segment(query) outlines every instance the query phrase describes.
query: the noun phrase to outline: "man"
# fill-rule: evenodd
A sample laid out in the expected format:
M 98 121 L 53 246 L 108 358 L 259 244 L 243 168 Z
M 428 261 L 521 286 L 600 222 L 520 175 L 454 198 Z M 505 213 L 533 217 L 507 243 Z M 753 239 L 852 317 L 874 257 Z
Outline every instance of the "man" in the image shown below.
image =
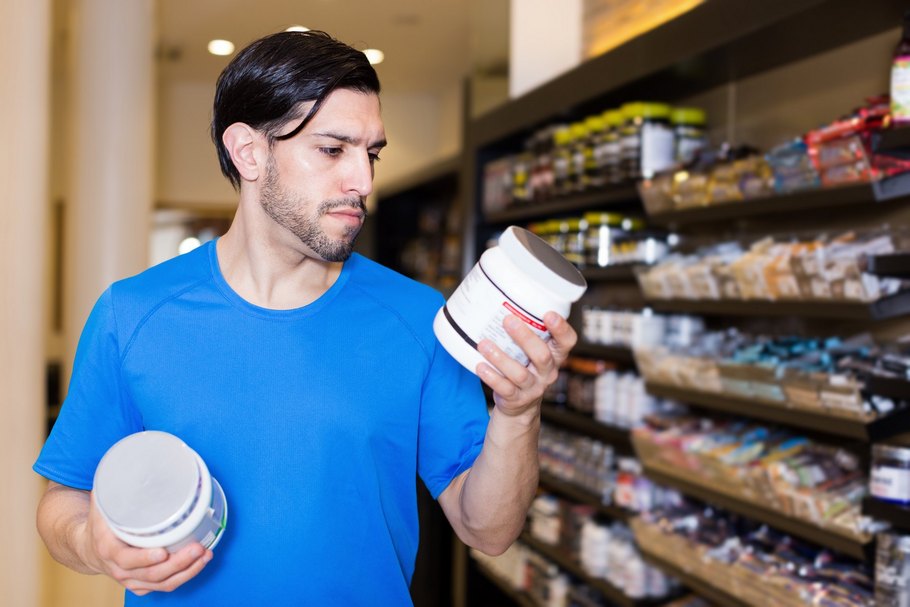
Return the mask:
M 100 297 L 82 333 L 66 403 L 34 469 L 51 481 L 38 509 L 38 528 L 53 557 L 81 573 L 110 575 L 127 589 L 127 605 L 407 605 L 418 539 L 415 474 L 419 474 L 463 542 L 491 554 L 502 553 L 517 537 L 536 486 L 540 398 L 577 337 L 566 321 L 552 312 L 545 319 L 554 339 L 544 343 L 513 316 L 504 326 L 533 362 L 524 368 L 486 340 L 477 346 L 487 360 L 472 374 L 458 365 L 433 337 L 432 318 L 444 301 L 438 293 L 352 253 L 385 136 L 380 115 L 379 80 L 363 54 L 320 32 L 274 34 L 254 43 L 232 61 L 217 82 L 212 130 L 223 171 L 239 191 L 239 205 L 231 227 L 222 238 L 112 286 Z M 225 490 L 231 514 L 216 555 L 195 543 L 176 552 L 131 547 L 118 540 L 100 518 L 91 494 L 93 472 L 104 452 L 120 438 L 146 428 L 174 433 L 199 453 Z M 494 409 L 488 414 L 478 376 L 494 393 Z

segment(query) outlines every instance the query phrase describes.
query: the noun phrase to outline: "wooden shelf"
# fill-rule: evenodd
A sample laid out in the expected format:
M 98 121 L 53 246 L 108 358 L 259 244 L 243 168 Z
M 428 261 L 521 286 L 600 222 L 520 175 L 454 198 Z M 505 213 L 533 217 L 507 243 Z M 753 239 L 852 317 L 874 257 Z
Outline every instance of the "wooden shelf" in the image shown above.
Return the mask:
M 866 258 L 866 271 L 870 273 L 882 276 L 902 278 L 910 278 L 910 252 L 900 252 L 888 254 L 872 256 Z
M 582 274 L 588 282 L 630 282 L 636 280 L 636 273 L 638 269 L 649 267 L 645 264 L 627 263 L 602 267 L 582 268 Z
M 905 291 L 869 303 L 827 300 L 742 300 L 648 300 L 648 304 L 654 311 L 720 316 L 740 316 L 763 317 L 798 316 L 805 318 L 872 321 L 894 318 L 910 314 L 910 291 Z
M 698 595 L 719 606 L 728 607 L 753 607 L 747 603 L 721 589 L 714 586 L 702 578 L 688 573 L 679 567 L 648 550 L 648 547 L 639 544 L 638 548 L 644 559 L 654 566 L 679 579 L 682 584 Z
M 506 581 L 475 559 L 474 562 L 477 571 L 481 574 L 516 604 L 520 607 L 539 607 L 535 601 L 525 592 L 514 588 Z
M 789 407 L 784 403 L 766 399 L 739 397 L 721 393 L 707 392 L 648 382 L 645 389 L 654 396 L 676 400 L 698 407 L 718 412 L 781 424 L 816 433 L 821 433 L 865 441 L 876 441 L 910 431 L 910 407 L 896 411 L 889 415 L 870 421 L 866 421 L 827 414 L 823 411 L 814 411 Z
M 629 429 L 602 423 L 588 415 L 551 404 L 543 403 L 541 410 L 542 420 L 611 445 L 620 453 L 629 454 L 633 452 Z
M 525 206 L 518 206 L 486 215 L 485 220 L 491 224 L 504 224 L 512 222 L 520 222 L 557 216 L 563 216 L 573 213 L 581 213 L 591 210 L 600 210 L 606 207 L 617 207 L 636 206 L 640 204 L 639 196 L 634 185 L 628 185 L 554 198 L 545 202 L 529 204 Z
M 903 506 L 883 501 L 873 497 L 869 496 L 863 500 L 863 514 L 889 523 L 896 528 L 905 532 L 910 532 L 910 506 Z
M 593 357 L 625 365 L 635 365 L 634 353 L 630 347 L 622 345 L 608 345 L 594 344 L 586 342 L 578 342 L 572 350 L 572 354 L 576 355 Z
M 876 152 L 886 154 L 892 154 L 903 157 L 910 157 L 910 126 L 903 126 L 889 129 L 881 132 L 873 137 L 873 148 Z
M 651 599 L 637 600 L 627 596 L 620 590 L 605 580 L 591 577 L 573 556 L 567 554 L 561 550 L 536 539 L 528 533 L 523 533 L 520 540 L 534 551 L 542 555 L 556 564 L 561 568 L 583 581 L 603 594 L 605 598 L 622 607 L 630 607 L 657 605 L 664 601 Z
M 811 522 L 788 516 L 757 501 L 750 501 L 744 498 L 723 492 L 706 481 L 702 482 L 680 477 L 671 469 L 644 463 L 645 475 L 655 482 L 675 489 L 688 496 L 766 524 L 778 530 L 800 538 L 808 542 L 831 549 L 860 560 L 868 560 L 872 555 L 873 541 L 865 541 L 834 529 L 816 525 Z
M 604 504 L 598 496 L 588 490 L 563 481 L 548 473 L 540 471 L 540 484 L 547 490 L 557 493 L 573 502 L 594 507 L 598 513 L 612 520 L 624 521 L 635 514 L 618 507 Z

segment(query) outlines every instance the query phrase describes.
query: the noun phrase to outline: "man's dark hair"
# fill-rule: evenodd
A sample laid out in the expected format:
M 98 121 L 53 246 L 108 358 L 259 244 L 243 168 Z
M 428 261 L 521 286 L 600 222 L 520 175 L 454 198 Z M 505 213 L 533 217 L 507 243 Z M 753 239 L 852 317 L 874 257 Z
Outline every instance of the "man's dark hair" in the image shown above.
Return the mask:
M 363 53 L 335 39 L 325 32 L 311 30 L 304 32 L 282 32 L 269 35 L 254 42 L 244 49 L 231 61 L 218 78 L 214 101 L 211 135 L 216 146 L 222 172 L 238 190 L 241 177 L 222 141 L 223 132 L 233 123 L 241 122 L 265 133 L 270 143 L 294 137 L 313 118 L 331 92 L 340 88 L 378 94 L 380 86 L 377 74 Z M 287 123 L 300 117 L 299 109 L 302 102 L 315 102 L 300 125 L 291 132 L 281 136 L 274 135 Z

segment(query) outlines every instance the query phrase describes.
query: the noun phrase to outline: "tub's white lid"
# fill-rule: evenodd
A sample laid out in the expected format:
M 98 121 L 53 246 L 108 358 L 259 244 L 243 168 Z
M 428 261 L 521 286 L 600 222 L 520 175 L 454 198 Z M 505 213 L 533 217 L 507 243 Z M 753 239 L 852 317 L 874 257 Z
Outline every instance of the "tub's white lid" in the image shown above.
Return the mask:
M 587 283 L 580 271 L 548 243 L 528 230 L 515 226 L 510 226 L 501 235 L 498 242 L 499 246 L 514 264 L 554 294 L 572 302 L 577 301 L 585 292 Z
M 192 504 L 200 482 L 200 472 L 195 452 L 173 434 L 157 431 L 144 431 L 125 437 L 110 448 L 99 463 L 94 476 L 94 492 L 97 505 L 109 522 L 130 533 L 154 533 L 176 522 Z

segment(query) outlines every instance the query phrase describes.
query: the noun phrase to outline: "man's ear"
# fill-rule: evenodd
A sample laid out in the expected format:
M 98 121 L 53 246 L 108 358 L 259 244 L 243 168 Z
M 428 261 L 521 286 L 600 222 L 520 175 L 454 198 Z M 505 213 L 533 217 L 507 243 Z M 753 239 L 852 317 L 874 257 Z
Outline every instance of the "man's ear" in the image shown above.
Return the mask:
M 261 154 L 257 153 L 259 148 L 265 143 L 263 135 L 245 123 L 237 122 L 227 127 L 222 136 L 223 143 L 231 157 L 233 163 L 243 180 L 248 181 L 256 181 L 264 169 Z

